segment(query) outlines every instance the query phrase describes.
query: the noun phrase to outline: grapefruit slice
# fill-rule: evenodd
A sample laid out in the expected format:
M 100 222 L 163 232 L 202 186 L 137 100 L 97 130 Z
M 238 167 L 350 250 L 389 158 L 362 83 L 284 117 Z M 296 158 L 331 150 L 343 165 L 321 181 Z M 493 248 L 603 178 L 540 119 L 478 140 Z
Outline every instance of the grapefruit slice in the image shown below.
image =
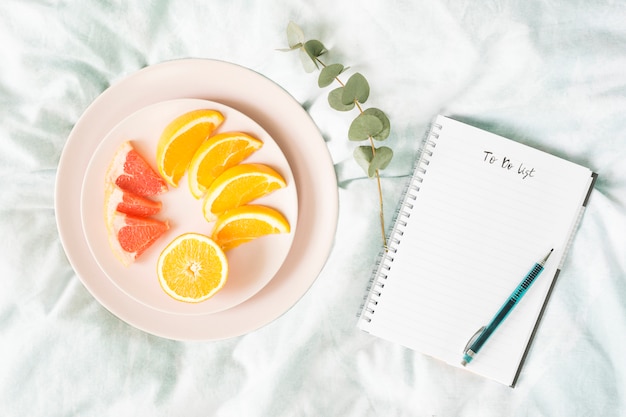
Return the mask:
M 127 214 L 139 217 L 148 217 L 156 214 L 162 209 L 162 203 L 133 193 L 132 192 L 123 190 L 114 184 L 108 183 L 105 189 L 105 209 L 109 212 L 117 211 L 121 213 Z
M 167 221 L 161 221 L 153 218 L 141 217 L 125 214 L 114 210 L 108 212 L 107 225 L 110 245 L 117 258 L 126 266 L 130 265 L 140 256 L 160 237 L 169 229 L 169 225 Z
M 130 192 L 143 197 L 151 197 L 166 192 L 168 189 L 167 184 L 164 179 L 160 177 L 148 163 L 135 149 L 129 141 L 128 141 L 119 146 L 109 166 L 106 177 L 108 181 L 116 185 L 123 190 Z

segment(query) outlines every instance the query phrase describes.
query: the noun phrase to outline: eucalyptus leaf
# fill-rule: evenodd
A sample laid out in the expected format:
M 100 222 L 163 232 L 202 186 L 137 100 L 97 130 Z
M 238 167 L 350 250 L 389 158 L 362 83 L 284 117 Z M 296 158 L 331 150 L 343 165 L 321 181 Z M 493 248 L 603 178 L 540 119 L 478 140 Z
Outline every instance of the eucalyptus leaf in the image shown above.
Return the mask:
M 301 60 L 306 71 L 311 72 L 322 67 L 318 79 L 319 88 L 330 86 L 336 78 L 341 87 L 330 90 L 328 97 L 329 105 L 334 109 L 340 111 L 348 111 L 357 107 L 360 113 L 350 125 L 348 135 L 350 140 L 361 141 L 370 138 L 381 141 L 388 138 L 390 134 L 390 121 L 386 114 L 380 109 L 372 108 L 363 110 L 360 104 L 365 103 L 370 93 L 370 86 L 364 76 L 359 73 L 353 74 L 344 85 L 337 77 L 348 69 L 340 64 L 325 65 L 319 58 L 328 51 L 319 40 L 305 41 L 304 34 L 301 28 L 293 22 L 289 22 L 287 29 L 287 34 L 289 49 L 280 49 L 284 51 L 298 50 Z M 388 147 L 375 148 L 372 141 L 369 146 L 359 146 L 355 148 L 353 154 L 356 161 L 370 178 L 379 176 L 379 171 L 387 167 L 393 156 L 393 151 Z M 382 191 L 379 185 L 381 232 L 383 243 L 386 247 L 386 239 L 384 218 L 382 209 L 383 199 Z
M 375 139 L 381 141 L 387 139 L 390 133 L 390 122 L 388 118 L 385 113 L 381 110 L 376 108 L 369 108 L 364 110 L 364 114 L 371 115 L 377 117 L 381 122 L 384 128 L 379 132 L 371 136 Z
M 287 34 L 288 44 L 291 49 L 295 49 L 301 47 L 304 40 L 304 33 L 302 29 L 298 25 L 292 21 L 290 21 L 287 27 Z
M 323 44 L 317 40 L 309 40 L 304 43 L 303 47 L 306 52 L 313 61 L 318 67 L 317 58 L 322 55 L 327 51 Z
M 328 101 L 330 106 L 334 109 L 340 111 L 347 111 L 351 110 L 355 107 L 355 103 L 353 101 L 347 105 L 343 104 L 341 99 L 343 92 L 344 87 L 339 87 L 332 90 L 328 95 Z
M 377 170 L 382 170 L 386 168 L 389 164 L 393 156 L 393 152 L 391 148 L 385 146 L 377 148 L 373 157 L 369 165 L 368 172 L 368 176 L 371 177 L 375 176 Z
M 305 71 L 308 73 L 314 72 L 317 68 L 317 66 L 316 62 L 312 60 L 308 54 L 304 49 L 305 48 L 300 48 L 299 50 L 299 54 L 300 60 Z
M 373 158 L 373 152 L 371 146 L 357 146 L 353 152 L 353 156 L 358 164 L 364 171 L 369 177 L 369 169 L 370 163 Z
M 367 81 L 363 75 L 359 73 L 355 73 L 350 77 L 346 83 L 345 88 L 343 92 L 342 98 L 342 102 L 347 105 L 348 103 L 353 102 L 365 103 L 369 96 L 370 89 L 369 85 Z
M 318 86 L 321 88 L 325 87 L 331 84 L 335 79 L 339 75 L 344 71 L 344 66 L 341 64 L 332 64 L 323 68 L 320 73 L 318 80 Z
M 376 116 L 368 114 L 362 113 L 354 119 L 349 128 L 348 135 L 349 140 L 356 141 L 365 140 L 378 134 L 382 131 L 384 127 L 382 122 Z
M 288 52 L 296 50 L 302 48 L 302 44 L 300 43 L 298 43 L 293 46 L 288 48 L 277 48 L 278 51 L 284 52 Z

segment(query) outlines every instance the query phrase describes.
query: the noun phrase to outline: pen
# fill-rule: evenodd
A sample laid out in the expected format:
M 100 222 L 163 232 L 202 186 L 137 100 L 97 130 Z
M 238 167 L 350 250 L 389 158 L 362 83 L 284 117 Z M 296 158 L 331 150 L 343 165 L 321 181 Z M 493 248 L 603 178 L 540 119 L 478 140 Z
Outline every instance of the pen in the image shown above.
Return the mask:
M 502 306 L 488 325 L 480 328 L 469 341 L 464 350 L 464 356 L 461 363 L 464 366 L 471 362 L 474 357 L 497 328 L 501 324 L 523 296 L 535 280 L 544 269 L 545 264 L 552 253 L 554 249 L 551 249 L 541 262 L 536 263 Z

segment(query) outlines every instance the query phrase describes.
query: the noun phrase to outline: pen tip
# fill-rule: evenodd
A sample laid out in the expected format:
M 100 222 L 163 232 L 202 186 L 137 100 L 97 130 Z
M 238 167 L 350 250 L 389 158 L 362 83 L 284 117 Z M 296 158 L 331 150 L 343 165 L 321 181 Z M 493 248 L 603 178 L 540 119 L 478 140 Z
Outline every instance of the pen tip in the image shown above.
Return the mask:
M 545 265 L 548 259 L 551 255 L 553 252 L 554 248 L 552 248 L 549 252 L 543 259 L 541 262 L 538 263 L 542 266 L 544 266 Z
M 462 360 L 461 363 L 462 366 L 466 366 L 467 362 L 464 360 Z

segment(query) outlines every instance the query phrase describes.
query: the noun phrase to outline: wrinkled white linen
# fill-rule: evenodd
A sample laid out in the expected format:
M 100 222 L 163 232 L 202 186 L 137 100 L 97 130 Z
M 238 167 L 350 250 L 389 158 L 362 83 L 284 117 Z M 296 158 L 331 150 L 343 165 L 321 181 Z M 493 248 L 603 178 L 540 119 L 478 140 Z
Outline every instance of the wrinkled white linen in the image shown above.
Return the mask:
M 612 1 L 388 1 L 189 1 L 4 0 L 0 5 L 0 36 L 4 58 L 0 70 L 0 269 L 0 416 L 146 415 L 281 416 L 618 416 L 626 413 L 626 234 L 626 117 L 626 4 Z M 274 80 L 305 106 L 327 141 L 339 181 L 340 212 L 335 245 L 321 275 L 300 302 L 277 320 L 250 334 L 219 342 L 177 342 L 153 336 L 129 326 L 102 307 L 81 283 L 65 257 L 55 224 L 54 185 L 57 164 L 70 131 L 87 107 L 105 88 L 146 66 L 182 57 L 219 59 L 246 66 Z M 287 46 L 285 30 L 290 19 L 299 24 L 309 37 L 321 39 L 330 50 L 327 63 L 340 62 L 364 74 L 371 83 L 370 105 L 385 110 L 393 123 L 389 144 L 397 153 L 383 180 L 386 219 L 390 220 L 429 121 L 438 111 L 592 168 L 600 176 L 516 388 L 511 389 L 357 331 L 356 316 L 380 245 L 376 183 L 365 178 L 352 158 L 353 143 L 347 142 L 347 128 L 355 113 L 342 114 L 330 109 L 314 75 L 303 72 L 296 54 L 276 51 Z

